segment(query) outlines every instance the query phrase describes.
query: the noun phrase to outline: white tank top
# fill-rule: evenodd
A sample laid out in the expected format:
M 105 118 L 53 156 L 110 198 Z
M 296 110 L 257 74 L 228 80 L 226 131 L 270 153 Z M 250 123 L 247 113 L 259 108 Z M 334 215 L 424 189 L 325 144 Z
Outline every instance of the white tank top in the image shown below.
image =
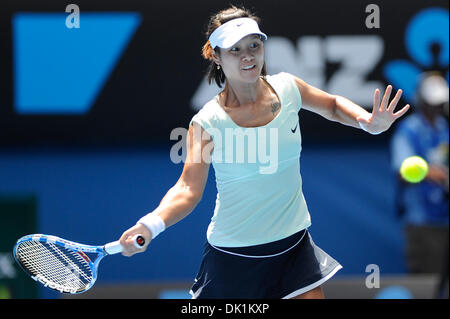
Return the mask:
M 202 108 L 192 119 L 211 135 L 214 145 L 212 160 L 216 178 L 217 194 L 216 203 L 213 216 L 207 230 L 207 239 L 212 245 L 224 247 L 239 247 L 263 244 L 285 238 L 311 225 L 309 212 L 303 195 L 300 169 L 301 137 L 298 114 L 302 103 L 300 94 L 293 77 L 287 72 L 265 77 L 280 100 L 281 108 L 276 117 L 265 126 L 247 128 L 238 126 L 218 103 L 217 96 L 206 104 Z

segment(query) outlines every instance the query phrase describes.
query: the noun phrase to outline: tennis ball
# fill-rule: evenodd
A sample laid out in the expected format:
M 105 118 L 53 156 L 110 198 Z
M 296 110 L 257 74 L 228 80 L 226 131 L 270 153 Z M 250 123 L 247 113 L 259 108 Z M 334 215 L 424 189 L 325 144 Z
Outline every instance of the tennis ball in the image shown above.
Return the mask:
M 403 161 L 400 169 L 400 173 L 403 178 L 407 181 L 411 183 L 418 183 L 424 179 L 428 172 L 428 165 L 426 161 L 422 157 L 418 156 L 412 156 L 407 158 Z

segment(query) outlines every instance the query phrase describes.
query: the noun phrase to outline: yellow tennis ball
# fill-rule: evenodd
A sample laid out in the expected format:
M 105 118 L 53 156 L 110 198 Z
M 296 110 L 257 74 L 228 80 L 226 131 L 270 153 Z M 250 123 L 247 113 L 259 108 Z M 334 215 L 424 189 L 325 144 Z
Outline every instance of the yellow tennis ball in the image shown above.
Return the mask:
M 400 169 L 400 173 L 403 178 L 407 181 L 411 183 L 418 183 L 424 179 L 428 172 L 428 165 L 426 161 L 422 157 L 418 156 L 412 156 L 407 158 L 403 161 Z

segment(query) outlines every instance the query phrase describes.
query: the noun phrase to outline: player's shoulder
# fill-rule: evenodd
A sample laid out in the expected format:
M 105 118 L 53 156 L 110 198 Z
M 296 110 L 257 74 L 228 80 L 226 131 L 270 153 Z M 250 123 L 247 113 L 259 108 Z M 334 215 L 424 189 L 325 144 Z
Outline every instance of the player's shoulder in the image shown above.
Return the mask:
M 220 106 L 217 101 L 216 97 L 214 97 L 214 98 L 205 103 L 198 111 L 194 116 L 192 120 L 198 123 L 205 129 L 216 126 L 220 115 L 220 109 L 219 111 Z
M 217 108 L 218 104 L 216 96 L 207 102 L 198 110 L 197 114 L 204 115 L 204 116 L 209 115 L 214 115 L 216 112 L 217 114 Z
M 286 92 L 289 93 L 297 92 L 297 90 L 293 91 L 291 90 L 293 89 L 297 89 L 298 87 L 296 80 L 297 77 L 290 73 L 286 72 L 279 72 L 279 73 L 268 75 L 265 78 L 273 87 L 278 88 L 282 91 L 287 90 Z
M 271 75 L 267 75 L 266 78 L 267 79 L 277 81 L 291 81 L 295 80 L 295 76 L 293 74 L 286 72 L 282 71 Z

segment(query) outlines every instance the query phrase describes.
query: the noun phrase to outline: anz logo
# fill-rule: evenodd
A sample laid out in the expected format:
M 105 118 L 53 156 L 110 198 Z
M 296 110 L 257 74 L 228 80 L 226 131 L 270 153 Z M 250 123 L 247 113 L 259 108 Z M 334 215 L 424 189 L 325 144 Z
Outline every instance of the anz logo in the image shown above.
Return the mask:
M 420 12 L 413 17 L 409 23 L 405 31 L 405 46 L 411 60 L 397 60 L 391 61 L 384 66 L 383 73 L 387 80 L 394 85 L 403 89 L 404 98 L 409 102 L 414 102 L 414 92 L 417 85 L 418 75 L 424 71 L 435 70 L 445 70 L 447 82 L 449 81 L 449 12 L 441 8 L 429 8 Z
M 17 13 L 12 17 L 13 35 L 14 109 L 16 113 L 21 115 L 40 114 L 64 114 L 83 115 L 88 113 L 105 83 L 141 22 L 141 16 L 136 12 L 122 13 L 84 13 L 77 18 L 82 19 L 81 27 L 67 28 L 67 13 Z M 331 35 L 326 37 L 314 36 L 304 36 L 299 38 L 295 44 L 283 37 L 270 37 L 265 44 L 267 69 L 269 74 L 285 71 L 301 77 L 311 84 L 331 93 L 343 95 L 365 107 L 371 108 L 374 89 L 384 87 L 384 82 L 367 80 L 367 76 L 378 66 L 385 50 L 382 37 L 375 35 Z M 414 15 L 405 29 L 405 47 L 410 58 L 406 60 L 392 60 L 381 67 L 386 82 L 404 90 L 403 98 L 411 103 L 413 99 L 417 76 L 424 71 L 434 69 L 445 70 L 448 82 L 449 48 L 449 15 L 447 9 L 430 7 Z M 198 110 L 220 90 L 216 85 L 209 85 L 203 80 L 191 99 L 191 105 L 194 110 Z M 326 63 L 337 63 L 341 66 L 328 80 L 326 77 Z M 433 54 L 433 47 L 439 49 Z
M 377 68 L 384 53 L 385 45 L 382 37 L 375 35 L 331 35 L 326 37 L 314 36 L 304 36 L 299 38 L 295 45 L 290 40 L 283 37 L 269 37 L 265 44 L 267 69 L 269 74 L 285 71 L 304 79 L 309 83 L 330 93 L 342 95 L 367 108 L 372 109 L 374 89 L 383 88 L 385 84 L 379 81 L 367 80 L 367 76 Z M 446 69 L 448 78 L 449 50 L 449 15 L 447 10 L 440 8 L 427 8 L 412 17 L 405 30 L 405 46 L 412 60 L 394 60 L 381 67 L 386 82 L 404 90 L 404 98 L 410 102 L 414 95 L 417 76 L 423 71 L 433 68 Z M 198 110 L 218 92 L 219 88 L 215 85 L 208 85 L 206 78 L 200 85 L 191 100 L 191 106 L 194 110 Z M 326 77 L 326 63 L 339 63 L 340 67 L 328 80 Z M 432 56 L 432 45 L 437 45 L 440 49 L 436 66 Z
M 78 16 L 69 15 L 73 21 L 68 21 L 68 14 L 62 13 L 16 13 L 12 19 L 13 41 L 14 103 L 14 111 L 21 115 L 40 114 L 45 115 L 62 114 L 83 115 L 88 113 L 111 73 L 138 27 L 141 21 L 140 14 L 133 12 L 123 12 L 119 13 L 83 13 Z M 74 28 L 69 27 L 67 23 L 73 24 Z

